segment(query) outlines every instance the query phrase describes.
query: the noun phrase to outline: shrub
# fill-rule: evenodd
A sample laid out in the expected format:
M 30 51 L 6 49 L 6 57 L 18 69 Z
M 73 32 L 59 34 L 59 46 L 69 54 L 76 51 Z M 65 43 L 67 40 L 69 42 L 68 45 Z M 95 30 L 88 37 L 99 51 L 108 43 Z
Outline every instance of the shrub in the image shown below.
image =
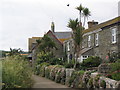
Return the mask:
M 102 88 L 106 88 L 106 83 L 103 79 L 101 82 L 100 80 L 100 85 Z
M 50 59 L 50 64 L 53 65 L 62 65 L 63 63 L 62 59 L 58 58 L 54 58 L 56 57 Z
M 102 60 L 98 57 L 94 56 L 92 56 L 88 58 L 81 63 L 81 69 L 85 69 L 93 67 L 98 67 L 101 63 Z
M 64 64 L 65 68 L 73 68 L 75 63 L 75 61 L 74 60 L 70 60 L 68 64 L 68 62 L 64 62 L 66 63 Z
M 63 60 L 60 58 L 58 58 L 54 57 L 52 53 L 50 52 L 45 53 L 43 52 L 39 52 L 37 55 L 37 60 L 36 64 L 38 65 L 45 62 L 50 64 L 53 65 L 63 65 Z
M 120 80 L 120 63 L 113 63 L 109 66 L 111 67 L 111 71 L 110 72 L 107 76 L 112 79 L 116 80 Z
M 88 82 L 88 88 L 93 88 L 94 87 L 93 82 L 93 78 L 90 78 Z
M 32 85 L 32 81 L 31 77 L 32 75 L 32 71 L 30 67 L 29 66 L 28 62 L 27 62 L 23 60 L 21 60 L 19 56 L 12 56 L 7 58 L 6 58 L 1 62 L 3 62 L 2 66 L 3 70 L 2 69 L 2 74 L 3 78 L 2 76 L 2 81 L 5 85 L 3 86 L 4 90 L 6 88 L 27 88 L 31 86 Z
M 45 62 L 48 63 L 50 63 L 49 59 L 50 61 L 51 57 L 52 59 L 53 57 L 52 53 L 47 52 L 49 53 L 39 52 L 37 55 L 37 63 L 38 65 Z
M 99 88 L 99 83 L 100 75 L 97 75 L 94 79 L 94 84 L 95 88 Z

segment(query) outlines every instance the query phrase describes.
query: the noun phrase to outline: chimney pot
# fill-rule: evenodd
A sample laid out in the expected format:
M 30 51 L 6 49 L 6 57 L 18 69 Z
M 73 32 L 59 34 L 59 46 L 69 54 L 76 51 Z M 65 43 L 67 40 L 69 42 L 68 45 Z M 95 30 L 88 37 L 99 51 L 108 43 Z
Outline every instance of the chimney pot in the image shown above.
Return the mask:
M 98 22 L 96 22 L 93 20 L 91 21 L 89 21 L 88 24 L 88 28 L 90 28 L 98 24 Z

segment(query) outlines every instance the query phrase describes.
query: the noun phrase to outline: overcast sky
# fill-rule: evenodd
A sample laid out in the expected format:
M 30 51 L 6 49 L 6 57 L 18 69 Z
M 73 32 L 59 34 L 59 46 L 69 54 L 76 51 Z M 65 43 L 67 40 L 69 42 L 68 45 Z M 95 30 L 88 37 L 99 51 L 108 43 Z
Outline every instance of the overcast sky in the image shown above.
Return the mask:
M 84 7 L 88 7 L 89 8 L 91 12 L 91 17 L 87 20 L 91 21 L 94 20 L 99 22 L 100 23 L 114 18 L 118 16 L 118 1 L 120 0 L 0 0 L 0 50 L 9 50 L 10 46 L 12 48 L 20 48 L 26 51 L 27 51 L 28 47 L 28 38 L 38 36 L 36 37 L 40 37 L 43 36 L 45 32 L 46 32 L 50 29 L 50 25 L 53 20 L 55 24 L 55 31 L 71 31 L 69 30 L 71 29 L 67 28 L 67 24 L 70 18 L 74 19 L 79 17 L 78 11 L 74 8 L 80 5 L 80 2 Z M 68 8 L 67 4 L 71 5 Z

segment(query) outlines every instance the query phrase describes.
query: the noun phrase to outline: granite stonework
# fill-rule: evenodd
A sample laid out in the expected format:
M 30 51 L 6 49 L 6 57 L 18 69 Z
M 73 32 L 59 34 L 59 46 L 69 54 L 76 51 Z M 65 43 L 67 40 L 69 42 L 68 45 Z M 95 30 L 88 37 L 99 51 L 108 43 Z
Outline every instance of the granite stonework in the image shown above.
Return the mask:
M 70 40 L 65 40 L 63 43 L 63 51 L 65 52 L 68 62 L 71 62 L 69 61 L 75 58 L 75 54 L 74 43 L 73 39 L 68 39 Z
M 75 71 L 74 69 L 73 69 L 66 69 L 66 78 L 65 85 L 68 85 L 68 82 L 74 70 Z
M 108 53 L 111 54 L 116 52 L 116 53 L 120 51 L 120 17 L 118 17 L 114 19 L 103 23 L 101 24 L 99 24 L 94 27 L 89 29 L 88 27 L 88 29 L 84 31 L 82 45 L 82 50 L 80 52 L 80 57 L 83 56 L 98 56 L 104 60 L 108 60 Z M 114 43 L 112 43 L 112 31 L 115 27 L 116 31 L 116 42 Z M 96 34 L 98 34 L 98 45 L 96 45 Z M 90 42 L 88 42 L 89 36 L 91 37 L 90 40 Z M 92 49 L 88 49 L 88 51 L 85 49 L 90 48 Z M 84 52 L 85 51 L 87 52 Z
M 102 77 L 101 75 L 100 80 L 104 80 L 106 83 L 106 88 L 120 88 L 120 81 L 112 80 L 114 79 L 107 78 L 103 76 Z
M 55 57 L 60 58 L 62 58 L 64 54 L 63 51 L 63 46 L 61 42 L 54 36 L 52 32 L 46 34 L 51 38 L 52 42 L 53 40 L 55 44 L 57 48 L 58 49 L 52 49 L 53 53 L 55 56 Z

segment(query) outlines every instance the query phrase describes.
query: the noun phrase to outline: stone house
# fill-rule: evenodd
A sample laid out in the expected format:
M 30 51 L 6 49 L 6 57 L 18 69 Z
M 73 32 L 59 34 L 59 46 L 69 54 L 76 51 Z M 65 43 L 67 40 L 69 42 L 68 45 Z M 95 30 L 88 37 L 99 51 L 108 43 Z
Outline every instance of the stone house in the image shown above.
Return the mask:
M 56 44 L 57 49 L 52 49 L 54 56 L 58 58 L 63 58 L 64 54 L 63 47 L 63 43 L 64 41 L 69 39 L 70 37 L 71 39 L 71 32 L 55 32 L 55 26 L 53 21 L 51 25 L 51 30 L 48 31 L 45 35 L 49 36 L 50 37 L 53 42 L 54 40 L 55 46 Z M 40 37 L 32 37 L 34 38 L 29 38 L 28 49 L 29 47 L 29 52 L 32 52 L 29 54 L 29 58 L 30 56 L 32 58 L 32 62 L 35 63 L 35 61 L 37 57 L 38 56 L 36 56 L 38 51 L 38 47 L 41 45 L 37 44 L 36 40 L 43 39 Z
M 111 20 L 104 22 L 100 24 L 97 23 L 99 22 L 93 22 L 95 21 L 89 22 L 88 23 L 88 29 L 84 30 L 83 32 L 84 34 L 83 33 L 82 49 L 80 52 L 80 55 L 79 62 L 83 62 L 82 61 L 90 56 L 98 56 L 104 60 L 108 60 L 109 59 L 108 54 L 108 53 L 110 54 L 120 52 L 120 16 L 118 17 L 117 17 Z
M 98 56 L 104 60 L 108 60 L 109 59 L 108 54 L 109 52 L 109 54 L 120 52 L 120 16 L 118 17 L 117 17 L 111 20 L 104 22 L 100 24 L 97 24 L 99 23 L 94 21 L 88 22 L 88 29 L 85 29 L 83 32 L 83 37 L 80 53 L 78 60 L 78 62 L 81 62 L 86 59 L 90 56 Z M 74 50 L 74 44 L 72 39 L 71 39 L 64 41 L 64 51 L 66 51 L 68 63 L 71 58 L 70 54 L 71 56 L 72 54 L 73 58 L 75 57 Z
M 55 32 L 55 26 L 53 21 L 51 25 L 51 30 L 50 30 L 45 34 L 48 35 L 51 39 L 52 40 L 53 40 L 56 45 L 57 49 L 54 49 L 52 50 L 54 55 L 55 55 L 55 57 L 59 58 L 63 58 L 64 54 L 63 47 L 63 43 L 66 39 L 67 40 L 71 38 L 71 32 Z
M 69 64 L 70 60 L 71 60 L 75 58 L 74 46 L 74 42 L 72 38 L 68 40 L 65 40 L 63 46 L 64 48 L 63 49 L 66 55 L 68 62 Z

